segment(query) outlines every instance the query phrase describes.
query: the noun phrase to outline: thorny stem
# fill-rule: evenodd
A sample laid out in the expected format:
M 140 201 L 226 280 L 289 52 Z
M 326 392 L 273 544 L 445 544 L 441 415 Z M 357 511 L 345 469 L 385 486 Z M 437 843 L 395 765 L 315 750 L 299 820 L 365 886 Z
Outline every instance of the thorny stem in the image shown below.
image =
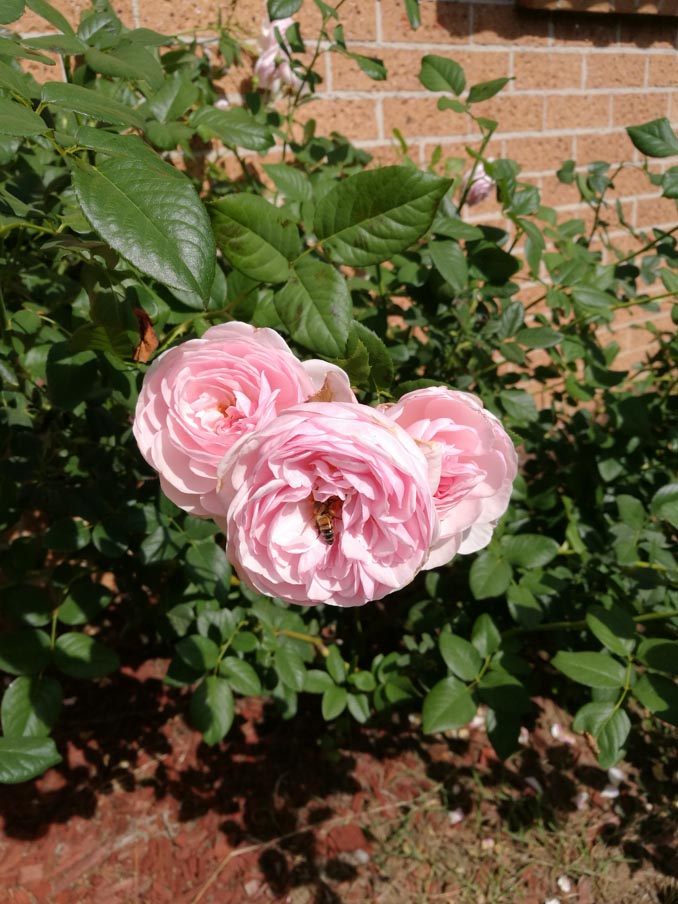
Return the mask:
M 295 94 L 289 105 L 287 115 L 287 129 L 288 133 L 285 137 L 282 149 L 282 161 L 285 162 L 288 148 L 292 122 L 292 118 L 297 107 L 303 91 L 306 86 L 306 80 L 304 79 Z M 314 67 L 322 52 L 321 46 L 324 38 L 326 36 L 325 27 L 329 18 L 323 12 L 323 19 L 321 27 L 310 62 L 306 68 L 307 73 L 313 71 Z M 339 0 L 334 8 L 337 13 L 346 0 Z

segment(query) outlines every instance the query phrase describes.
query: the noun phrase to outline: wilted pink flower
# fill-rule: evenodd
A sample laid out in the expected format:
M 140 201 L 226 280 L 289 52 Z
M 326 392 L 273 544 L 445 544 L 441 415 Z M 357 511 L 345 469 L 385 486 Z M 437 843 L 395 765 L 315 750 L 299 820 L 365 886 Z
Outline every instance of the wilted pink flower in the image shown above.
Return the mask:
M 413 439 L 391 419 L 366 405 L 313 402 L 289 409 L 233 447 L 219 466 L 222 517 L 216 519 L 227 534 L 227 554 L 243 582 L 260 592 L 305 605 L 324 603 L 348 607 L 376 600 L 408 584 L 423 565 L 438 528 L 426 459 Z
M 266 18 L 262 25 L 262 30 L 258 43 L 260 52 L 254 67 L 254 76 L 259 87 L 269 91 L 273 94 L 277 94 L 283 86 L 287 86 L 296 92 L 301 86 L 304 81 L 296 74 L 291 65 L 289 57 L 289 48 L 285 40 L 286 30 L 293 25 L 295 20 L 291 17 L 271 21 Z M 280 44 L 278 39 L 280 35 Z
M 473 180 L 466 196 L 465 203 L 469 206 L 474 206 L 487 198 L 491 193 L 495 187 L 495 183 L 491 176 L 487 173 L 481 161 L 476 167 L 473 176 Z M 471 174 L 464 182 L 465 187 Z
M 397 403 L 382 409 L 420 443 L 429 461 L 434 482 L 434 501 L 440 520 L 440 532 L 424 567 L 428 569 L 445 564 L 457 553 L 465 554 L 477 551 L 488 544 L 497 521 L 507 508 L 517 469 L 517 458 L 514 446 L 498 419 L 484 408 L 480 399 L 469 393 L 451 390 L 445 387 L 429 387 L 404 394 Z
M 319 393 L 322 398 L 355 401 L 347 376 L 340 368 L 320 361 L 299 362 L 279 334 L 270 329 L 257 329 L 246 323 L 233 322 L 210 327 L 201 338 L 190 340 L 165 352 L 156 359 L 146 373 L 137 404 L 133 429 L 140 451 L 148 463 L 159 472 L 162 489 L 171 500 L 190 513 L 204 517 L 223 511 L 216 496 L 217 468 L 222 457 L 238 439 L 275 417 L 281 410 L 304 401 Z

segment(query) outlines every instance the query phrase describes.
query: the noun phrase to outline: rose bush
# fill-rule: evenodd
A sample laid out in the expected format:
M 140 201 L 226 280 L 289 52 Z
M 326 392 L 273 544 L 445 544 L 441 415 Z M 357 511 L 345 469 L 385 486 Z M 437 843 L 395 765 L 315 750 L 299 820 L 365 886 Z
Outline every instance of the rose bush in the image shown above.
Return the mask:
M 383 408 L 387 416 L 406 429 L 415 440 L 429 449 L 439 475 L 434 492 L 436 510 L 440 519 L 440 533 L 431 550 L 425 568 L 434 568 L 448 563 L 456 553 L 466 554 L 478 551 L 490 542 L 493 529 L 508 506 L 517 469 L 517 455 L 513 444 L 496 416 L 484 408 L 480 399 L 470 393 L 454 391 L 442 386 L 422 388 L 403 395 L 397 403 Z
M 367 406 L 341 403 L 311 403 L 291 408 L 234 445 L 219 467 L 220 486 L 218 494 L 226 516 L 218 520 L 228 537 L 227 553 L 242 580 L 260 592 L 302 604 L 325 603 L 340 606 L 357 606 L 382 597 L 408 584 L 424 564 L 432 543 L 436 541 L 438 526 L 427 460 L 407 432 L 381 413 Z M 330 545 L 322 539 L 314 518 L 314 502 L 337 500 L 336 540 Z
M 268 328 L 258 329 L 241 321 L 212 326 L 200 338 L 190 340 L 165 352 L 154 361 L 147 373 L 137 402 L 133 429 L 140 451 L 148 463 L 159 473 L 162 489 L 173 502 L 194 515 L 205 517 L 222 512 L 216 496 L 217 467 L 222 457 L 237 440 L 258 426 L 266 423 L 282 410 L 321 393 L 326 398 L 353 399 L 347 376 L 339 367 L 319 360 L 300 362 L 277 332 Z

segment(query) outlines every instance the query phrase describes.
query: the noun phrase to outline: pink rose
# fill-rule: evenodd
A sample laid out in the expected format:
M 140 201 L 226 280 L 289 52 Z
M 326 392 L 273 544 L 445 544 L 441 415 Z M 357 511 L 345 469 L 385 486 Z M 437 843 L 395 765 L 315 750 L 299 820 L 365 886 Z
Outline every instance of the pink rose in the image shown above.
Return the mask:
M 467 554 L 479 550 L 488 544 L 497 521 L 507 508 L 517 470 L 517 456 L 512 442 L 495 416 L 484 408 L 481 401 L 474 395 L 441 387 L 429 387 L 405 394 L 395 405 L 385 407 L 385 414 L 401 426 L 427 450 L 433 477 L 438 482 L 434 490 L 434 501 L 440 520 L 440 532 L 424 567 L 428 569 L 445 564 L 457 553 Z
M 495 183 L 491 176 L 487 173 L 482 162 L 480 162 L 475 169 L 472 182 L 465 199 L 465 203 L 469 206 L 474 206 L 487 198 L 491 193 L 495 187 Z M 467 176 L 464 183 L 465 189 L 469 177 Z
M 237 440 L 273 418 L 282 410 L 313 397 L 355 402 L 347 376 L 339 367 L 320 361 L 299 362 L 279 334 L 270 329 L 257 329 L 246 323 L 233 322 L 210 327 L 201 338 L 190 340 L 165 352 L 156 359 L 146 373 L 136 408 L 133 431 L 141 453 L 149 464 L 159 472 L 162 489 L 171 500 L 190 513 L 204 517 L 223 511 L 216 495 L 217 469 L 220 460 Z
M 265 18 L 262 28 L 262 32 L 258 42 L 260 53 L 255 63 L 254 74 L 258 86 L 269 91 L 273 94 L 277 94 L 283 86 L 289 86 L 294 92 L 300 88 L 303 82 L 292 68 L 289 57 L 289 49 L 285 39 L 287 29 L 295 24 L 292 16 L 271 22 Z M 280 36 L 280 44 L 277 36 L 276 31 Z
M 227 533 L 227 554 L 243 582 L 260 592 L 306 605 L 324 603 L 347 607 L 378 599 L 408 584 L 423 565 L 438 528 L 426 459 L 412 438 L 392 420 L 371 407 L 355 404 L 313 402 L 289 409 L 235 445 L 219 466 L 221 504 L 225 517 L 215 519 Z

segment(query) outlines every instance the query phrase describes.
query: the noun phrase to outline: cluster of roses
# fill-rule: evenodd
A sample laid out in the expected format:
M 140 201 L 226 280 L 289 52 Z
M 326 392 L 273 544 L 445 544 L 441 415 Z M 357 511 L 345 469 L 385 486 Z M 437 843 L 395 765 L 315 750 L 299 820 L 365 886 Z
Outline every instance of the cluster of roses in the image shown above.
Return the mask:
M 406 586 L 419 571 L 447 563 L 457 553 L 470 553 L 486 546 L 498 518 L 506 510 L 517 468 L 516 450 L 498 420 L 471 394 L 434 386 L 405 394 L 397 403 L 374 408 L 357 402 L 344 370 L 321 360 L 299 361 L 277 332 L 234 322 L 211 327 L 205 334 L 166 351 L 148 369 L 137 405 L 133 431 L 143 457 L 158 472 L 164 493 L 188 513 L 214 519 L 227 536 L 227 555 L 242 581 L 258 591 L 300 604 L 362 605 Z

